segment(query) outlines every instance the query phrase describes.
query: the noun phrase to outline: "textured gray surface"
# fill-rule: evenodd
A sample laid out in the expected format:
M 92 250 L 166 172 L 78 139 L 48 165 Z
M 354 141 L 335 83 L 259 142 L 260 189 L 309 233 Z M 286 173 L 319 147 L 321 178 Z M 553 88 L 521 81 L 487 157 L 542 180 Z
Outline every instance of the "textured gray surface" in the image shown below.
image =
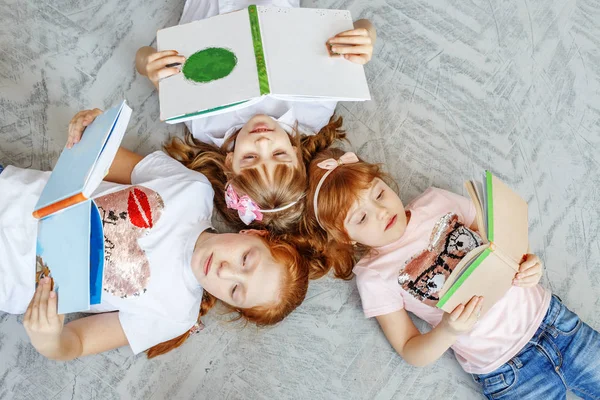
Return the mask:
M 566 1 L 562 0 L 364 0 L 306 1 L 304 7 L 349 8 L 355 18 L 369 17 L 379 29 L 374 59 L 366 68 L 374 101 L 363 104 L 340 104 L 338 110 L 345 118 L 354 148 L 368 160 L 384 162 L 398 181 L 402 199 L 408 201 L 430 185 L 462 192 L 462 182 L 489 167 L 524 196 L 530 204 L 531 247 L 547 264 L 543 282 L 594 327 L 600 329 L 600 180 L 598 173 L 600 146 L 600 5 L 597 0 Z M 390 348 L 375 322 L 363 319 L 355 284 L 325 279 L 312 284 L 305 304 L 286 321 L 273 329 L 259 330 L 224 323 L 218 314 L 206 318 L 207 328 L 179 350 L 151 361 L 123 349 L 66 363 L 51 362 L 38 355 L 29 344 L 19 317 L 0 314 L 0 399 L 192 399 L 451 399 L 480 399 L 476 386 L 449 353 L 431 367 L 419 369 L 408 366 Z M 181 132 L 181 128 L 158 122 L 158 99 L 149 82 L 136 75 L 132 59 L 137 48 L 151 43 L 158 28 L 176 24 L 184 2 L 167 0 L 54 0 L 0 0 L 0 162 L 50 170 L 65 141 L 67 122 L 76 111 L 89 107 L 107 107 L 124 97 L 135 110 L 124 145 L 143 153 L 156 149 L 167 135 Z

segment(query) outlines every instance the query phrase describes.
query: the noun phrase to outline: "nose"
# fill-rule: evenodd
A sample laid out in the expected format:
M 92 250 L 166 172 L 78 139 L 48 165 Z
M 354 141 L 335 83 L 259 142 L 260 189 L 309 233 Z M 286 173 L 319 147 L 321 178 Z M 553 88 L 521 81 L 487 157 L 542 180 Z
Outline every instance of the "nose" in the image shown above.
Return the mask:
M 233 280 L 233 279 L 237 280 L 241 279 L 244 272 L 242 267 L 236 263 L 231 263 L 226 260 L 223 260 L 218 263 L 217 276 L 221 279 Z
M 388 217 L 388 213 L 386 208 L 382 207 L 378 207 L 377 211 L 377 218 L 380 220 L 384 220 Z

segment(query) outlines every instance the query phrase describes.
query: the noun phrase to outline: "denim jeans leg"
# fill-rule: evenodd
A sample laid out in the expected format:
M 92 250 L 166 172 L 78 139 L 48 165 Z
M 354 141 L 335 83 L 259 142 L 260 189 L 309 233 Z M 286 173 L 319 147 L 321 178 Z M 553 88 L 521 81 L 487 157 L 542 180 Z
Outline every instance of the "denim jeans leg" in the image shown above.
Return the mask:
M 487 374 L 474 376 L 475 381 L 482 386 L 483 394 L 490 400 L 513 400 L 533 399 L 537 400 L 546 399 L 566 399 L 566 388 L 561 379 L 555 372 L 551 361 L 538 346 L 528 344 L 518 355 L 496 370 Z
M 547 331 L 552 337 L 552 339 L 562 356 L 562 365 L 558 368 L 569 389 L 575 394 L 583 399 L 600 400 L 600 334 L 585 323 L 574 313 L 561 303 L 560 313 L 553 324 Z

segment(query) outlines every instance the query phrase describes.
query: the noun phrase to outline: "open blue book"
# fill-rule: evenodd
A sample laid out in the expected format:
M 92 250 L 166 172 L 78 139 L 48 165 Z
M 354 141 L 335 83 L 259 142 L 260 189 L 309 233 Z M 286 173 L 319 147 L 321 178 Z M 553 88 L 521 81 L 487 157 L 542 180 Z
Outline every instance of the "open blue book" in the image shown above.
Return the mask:
M 107 173 L 117 152 L 127 127 L 132 111 L 124 102 L 108 110 L 98 117 L 86 128 L 80 141 L 70 149 L 64 149 L 45 187 L 35 208 L 34 216 L 41 218 L 39 222 L 36 252 L 36 285 L 42 277 L 49 276 L 53 277 L 54 289 L 58 295 L 58 313 L 63 314 L 89 310 L 91 305 L 101 303 L 104 257 L 104 242 L 102 221 L 96 204 L 89 198 Z

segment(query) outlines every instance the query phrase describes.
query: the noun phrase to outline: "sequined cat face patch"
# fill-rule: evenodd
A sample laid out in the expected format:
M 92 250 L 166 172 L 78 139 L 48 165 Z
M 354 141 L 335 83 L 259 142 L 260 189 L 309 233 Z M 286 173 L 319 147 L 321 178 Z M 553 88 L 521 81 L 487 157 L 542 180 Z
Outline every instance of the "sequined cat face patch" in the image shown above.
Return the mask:
M 143 250 L 139 247 L 138 239 L 150 231 L 160 218 L 164 205 L 163 201 L 159 194 L 150 189 L 139 186 L 135 186 L 94 199 L 98 207 L 102 220 L 104 232 L 105 258 L 103 289 L 107 292 L 119 297 L 138 296 L 145 292 L 150 278 L 150 267 L 149 262 Z
M 399 274 L 398 281 L 402 288 L 419 300 L 433 307 L 439 300 L 439 293 L 448 277 L 456 266 L 467 253 L 483 243 L 481 237 L 475 232 L 464 226 L 458 219 L 457 215 L 450 213 L 442 217 L 436 224 L 432 232 L 428 248 L 409 260 Z

